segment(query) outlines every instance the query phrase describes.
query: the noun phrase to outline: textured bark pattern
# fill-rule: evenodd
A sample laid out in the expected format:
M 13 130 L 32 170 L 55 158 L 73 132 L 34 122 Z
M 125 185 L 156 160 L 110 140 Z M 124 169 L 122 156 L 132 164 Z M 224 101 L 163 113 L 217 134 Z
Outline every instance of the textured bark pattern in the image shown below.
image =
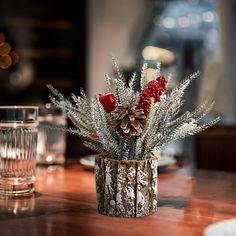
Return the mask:
M 128 217 L 142 217 L 151 214 L 157 210 L 157 173 L 158 161 L 157 157 L 153 157 L 147 160 L 139 161 L 132 160 L 130 161 L 120 161 L 114 160 L 104 157 L 97 157 L 95 161 L 96 186 L 97 194 L 97 207 L 99 213 L 111 216 Z

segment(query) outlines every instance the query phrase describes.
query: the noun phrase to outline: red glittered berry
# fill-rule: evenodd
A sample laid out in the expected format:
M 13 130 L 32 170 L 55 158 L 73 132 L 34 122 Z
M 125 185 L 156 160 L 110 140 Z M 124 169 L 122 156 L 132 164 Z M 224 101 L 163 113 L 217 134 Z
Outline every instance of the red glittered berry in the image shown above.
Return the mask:
M 146 116 L 150 112 L 151 100 L 153 97 L 155 102 L 159 102 L 160 100 L 161 95 L 165 92 L 167 84 L 167 80 L 164 76 L 160 76 L 156 78 L 156 79 L 149 82 L 147 87 L 140 92 L 139 108 L 143 109 L 143 110 Z
M 113 111 L 115 109 L 116 103 L 116 98 L 114 94 L 112 93 L 107 93 L 99 96 L 99 100 L 103 107 L 105 111 L 109 113 Z
M 95 134 L 90 134 L 89 137 L 90 140 L 93 141 L 97 141 L 98 140 L 98 136 Z

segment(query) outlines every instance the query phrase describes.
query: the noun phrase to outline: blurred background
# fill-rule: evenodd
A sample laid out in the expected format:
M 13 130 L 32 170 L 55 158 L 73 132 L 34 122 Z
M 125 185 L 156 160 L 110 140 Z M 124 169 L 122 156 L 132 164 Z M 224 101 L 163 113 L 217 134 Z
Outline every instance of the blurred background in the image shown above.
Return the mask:
M 166 152 L 174 155 L 180 164 L 188 162 L 195 167 L 236 171 L 236 151 L 234 147 L 236 143 L 236 81 L 234 77 L 236 65 L 236 48 L 234 44 L 236 40 L 236 0 L 230 0 L 94 0 L 81 0 L 77 3 L 71 0 L 65 1 L 10 0 L 1 2 L 0 15 L 0 33 L 5 34 L 5 41 L 11 45 L 10 59 L 0 56 L 0 105 L 35 104 L 48 102 L 48 93 L 47 84 L 51 84 L 65 94 L 78 93 L 81 86 L 92 96 L 105 90 L 104 73 L 113 73 L 110 55 L 110 51 L 119 59 L 122 70 L 128 76 L 134 71 L 139 71 L 143 62 L 147 61 L 150 66 L 148 73 L 151 77 L 157 61 L 162 62 L 162 71 L 167 75 L 171 73 L 173 78 L 169 87 L 172 88 L 186 76 L 195 71 L 200 70 L 201 74 L 200 78 L 194 81 L 186 93 L 185 102 L 185 108 L 191 110 L 201 102 L 207 99 L 216 101 L 214 109 L 206 119 L 221 115 L 222 119 L 219 125 L 207 130 L 193 138 L 168 146 Z M 82 146 L 82 141 L 73 136 L 67 135 L 67 156 L 79 157 L 90 152 Z M 0 47 L 0 52 L 6 49 Z

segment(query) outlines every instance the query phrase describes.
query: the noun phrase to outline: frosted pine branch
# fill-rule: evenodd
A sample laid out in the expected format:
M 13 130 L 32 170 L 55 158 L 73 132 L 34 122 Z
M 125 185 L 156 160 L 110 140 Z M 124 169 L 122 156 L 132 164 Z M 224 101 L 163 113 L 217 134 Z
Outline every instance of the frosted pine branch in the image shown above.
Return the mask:
M 158 61 L 156 66 L 155 73 L 155 77 L 159 77 L 161 73 L 161 63 L 159 62 Z
M 202 122 L 203 118 L 210 112 L 214 104 L 205 102 L 198 107 L 193 111 L 180 112 L 184 103 L 183 99 L 184 93 L 190 84 L 192 80 L 199 76 L 199 72 L 193 73 L 185 79 L 173 90 L 168 94 L 162 94 L 155 102 L 154 97 L 150 97 L 146 102 L 150 102 L 147 112 L 144 117 L 144 109 L 139 107 L 141 98 L 140 91 L 135 90 L 136 80 L 140 80 L 141 90 L 145 89 L 151 94 L 143 93 L 147 96 L 152 96 L 153 92 L 146 89 L 148 84 L 146 70 L 147 72 L 147 63 L 143 65 L 140 78 L 134 73 L 128 82 L 128 86 L 124 77 L 119 67 L 115 58 L 113 56 L 112 60 L 117 72 L 118 78 L 112 78 L 105 74 L 107 85 L 106 92 L 103 96 L 103 103 L 100 97 L 90 100 L 82 89 L 79 96 L 71 94 L 70 98 L 66 98 L 56 89 L 49 85 L 48 86 L 51 92 L 50 97 L 51 102 L 56 106 L 66 111 L 67 116 L 74 124 L 75 128 L 67 128 L 67 131 L 81 137 L 85 140 L 84 145 L 97 152 L 107 155 L 111 158 L 121 160 L 133 159 L 140 160 L 150 157 L 154 149 L 160 149 L 167 144 L 175 140 L 183 138 L 197 133 L 215 124 L 220 119 L 217 118 L 207 123 Z M 106 110 L 104 106 L 108 106 L 109 104 L 113 104 L 114 110 L 119 112 L 116 120 L 111 114 L 110 110 Z M 137 134 L 140 136 L 128 136 L 130 128 L 143 129 Z M 160 65 L 158 63 L 153 80 L 161 76 Z M 126 133 L 121 133 L 121 129 L 126 129 Z M 141 119 L 146 122 L 140 123 Z M 141 109 L 141 113 L 136 112 Z M 153 86 L 150 82 L 150 88 Z M 131 114 L 129 110 L 133 109 Z
M 98 153 L 106 153 L 106 152 L 103 147 L 103 146 L 100 145 L 92 142 L 84 141 L 83 145 L 84 143 L 84 147 L 85 146 Z
M 141 89 L 144 89 L 146 87 L 147 83 L 148 82 L 146 77 L 148 65 L 147 63 L 144 63 L 142 68 L 141 73 L 140 83 Z
M 112 78 L 110 78 L 108 74 L 105 74 L 106 82 L 106 86 L 107 84 L 106 90 L 107 92 L 111 92 L 113 90 L 112 87 Z
M 120 68 L 118 64 L 118 62 L 116 58 L 113 54 L 111 54 L 112 62 L 116 70 L 116 72 L 118 76 L 118 78 L 124 81 L 125 81 L 125 79 L 123 73 Z
M 199 120 L 201 119 L 212 110 L 214 106 L 214 102 L 210 103 L 210 104 L 206 101 L 198 107 L 192 114 L 192 117 L 196 119 L 200 119 Z
M 135 87 L 137 78 L 137 74 L 138 73 L 134 72 L 131 77 L 128 84 L 129 85 L 129 89 L 130 88 L 133 90 L 135 90 Z

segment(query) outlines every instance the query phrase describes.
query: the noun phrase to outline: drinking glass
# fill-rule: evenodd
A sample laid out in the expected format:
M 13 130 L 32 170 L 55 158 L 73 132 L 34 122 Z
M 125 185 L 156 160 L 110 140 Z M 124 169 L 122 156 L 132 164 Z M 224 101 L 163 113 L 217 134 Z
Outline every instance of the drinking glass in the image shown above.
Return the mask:
M 37 138 L 37 127 L 38 123 L 37 119 L 38 111 L 38 107 L 32 106 L 0 106 L 0 197 L 20 196 L 32 194 L 34 190 L 35 178 L 35 173 Z
M 39 115 L 38 119 L 39 121 L 38 134 L 37 157 L 37 164 L 42 165 L 63 165 L 65 161 L 66 137 L 64 130 L 67 124 L 66 117 L 64 111 L 60 109 L 49 103 L 45 104 L 39 104 Z

